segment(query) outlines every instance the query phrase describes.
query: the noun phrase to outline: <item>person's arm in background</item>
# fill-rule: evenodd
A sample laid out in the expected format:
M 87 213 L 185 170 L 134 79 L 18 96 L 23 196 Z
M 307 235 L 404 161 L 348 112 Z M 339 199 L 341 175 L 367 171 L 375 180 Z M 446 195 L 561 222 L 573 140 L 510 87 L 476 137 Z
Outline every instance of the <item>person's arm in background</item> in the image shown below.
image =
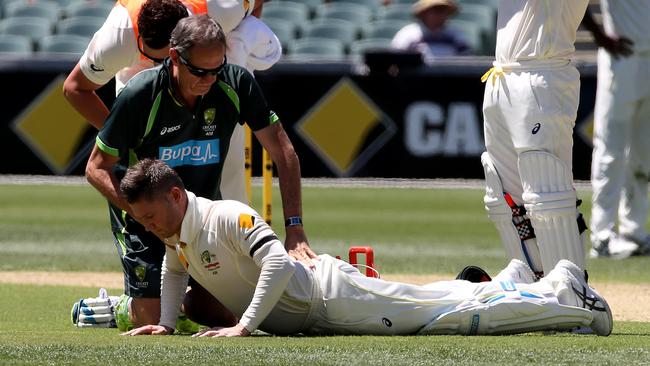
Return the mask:
M 93 36 L 84 53 L 64 82 L 63 93 L 68 102 L 94 127 L 99 130 L 104 124 L 110 111 L 95 91 L 106 84 L 122 69 L 131 65 L 138 50 L 133 31 L 116 27 L 112 24 L 118 24 L 120 19 L 129 16 L 124 8 L 115 6 L 104 24 Z
M 257 17 L 257 18 L 261 18 L 262 13 L 263 9 L 263 5 L 266 0 L 259 0 L 255 2 L 257 3 L 256 4 L 254 9 L 251 13 L 251 15 Z
M 96 189 L 114 205 L 128 212 L 129 206 L 127 202 L 119 195 L 119 181 L 113 172 L 113 168 L 121 158 L 110 155 L 99 149 L 96 143 L 91 153 L 86 168 L 86 177 L 89 183 Z
M 103 85 L 96 84 L 91 81 L 83 74 L 78 63 L 72 71 L 65 80 L 63 88 L 63 94 L 70 104 L 94 127 L 99 130 L 103 125 L 109 113 L 108 108 L 95 92 Z
M 299 159 L 288 136 L 279 121 L 265 128 L 254 132 L 256 137 L 261 144 L 269 153 L 277 168 L 285 220 L 291 217 L 302 217 L 301 185 L 300 180 L 301 176 Z M 285 248 L 291 257 L 311 266 L 313 266 L 312 258 L 317 258 L 316 254 L 311 250 L 302 224 L 286 227 L 286 233 Z
M 610 53 L 614 58 L 630 56 L 633 52 L 632 48 L 633 42 L 625 37 L 619 36 L 611 36 L 605 33 L 601 25 L 596 22 L 591 12 L 588 8 L 582 21 L 582 25 L 593 34 L 595 43 L 600 47 L 602 47 Z

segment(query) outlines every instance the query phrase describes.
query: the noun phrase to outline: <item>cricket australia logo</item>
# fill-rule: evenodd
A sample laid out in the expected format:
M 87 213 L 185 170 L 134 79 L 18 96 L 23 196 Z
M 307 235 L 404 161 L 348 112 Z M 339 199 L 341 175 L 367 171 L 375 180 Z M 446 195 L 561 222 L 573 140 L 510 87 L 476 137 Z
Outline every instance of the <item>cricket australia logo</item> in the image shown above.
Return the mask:
M 196 166 L 201 165 L 207 165 L 220 163 L 219 139 L 211 140 L 189 140 L 180 144 L 168 147 L 159 147 L 159 159 L 165 161 L 171 167 L 190 165 Z
M 216 126 L 217 125 L 213 124 L 215 118 L 216 112 L 215 108 L 209 108 L 205 110 L 204 111 L 204 121 L 205 125 L 202 128 L 204 132 L 205 132 L 207 136 L 211 136 L 213 135 L 215 130 L 216 130 Z
M 143 265 L 138 265 L 138 266 L 134 268 L 135 275 L 138 281 L 136 281 L 136 286 L 141 287 L 147 287 L 148 285 L 148 281 L 144 281 L 146 276 L 146 269 Z
M 213 274 L 217 274 L 220 267 L 220 263 L 215 259 L 216 255 L 209 253 L 210 252 L 206 250 L 201 253 L 201 260 L 204 266 L 204 268 Z

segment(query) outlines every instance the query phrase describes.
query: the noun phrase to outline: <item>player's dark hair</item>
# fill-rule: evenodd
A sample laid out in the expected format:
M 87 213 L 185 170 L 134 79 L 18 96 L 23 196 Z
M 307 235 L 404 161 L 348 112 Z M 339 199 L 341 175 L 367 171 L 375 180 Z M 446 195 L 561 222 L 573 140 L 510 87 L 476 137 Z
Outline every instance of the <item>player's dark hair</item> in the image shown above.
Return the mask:
M 148 47 L 155 49 L 160 49 L 165 47 L 169 44 L 170 36 L 174 28 L 180 20 L 188 16 L 188 9 L 178 0 L 146 0 L 140 10 L 137 23 L 139 34 Z
M 222 45 L 227 48 L 225 34 L 219 24 L 206 14 L 198 14 L 182 19 L 177 25 L 172 32 L 170 42 L 170 47 L 176 49 L 176 51 L 182 55 L 187 55 L 187 52 L 195 45 L 205 46 Z
M 148 158 L 139 161 L 128 169 L 125 175 L 121 180 L 119 189 L 122 197 L 129 203 L 134 203 L 142 199 L 152 200 L 157 195 L 166 193 L 173 187 L 185 189 L 184 185 L 180 177 L 174 170 L 161 160 Z

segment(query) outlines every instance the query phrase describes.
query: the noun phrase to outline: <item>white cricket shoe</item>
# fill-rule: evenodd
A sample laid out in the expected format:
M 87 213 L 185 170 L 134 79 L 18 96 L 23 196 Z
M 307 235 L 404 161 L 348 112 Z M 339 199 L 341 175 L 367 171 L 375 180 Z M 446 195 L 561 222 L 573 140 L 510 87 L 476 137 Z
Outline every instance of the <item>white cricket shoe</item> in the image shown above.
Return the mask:
M 522 261 L 518 259 L 512 259 L 509 264 L 494 277 L 491 281 L 511 281 L 515 283 L 523 283 L 528 284 L 536 282 L 537 278 L 535 274 L 532 270 L 527 264 Z
M 650 255 L 650 235 L 646 235 L 641 238 L 636 237 L 629 235 L 621 235 L 620 240 L 624 242 L 629 242 L 637 246 L 637 249 L 631 254 L 634 255 L 646 256 Z
M 567 260 L 560 260 L 552 271 L 557 273 L 565 277 L 571 282 L 568 285 L 572 291 L 568 292 L 563 295 L 558 294 L 558 298 L 562 297 L 564 299 L 573 297 L 573 301 L 569 300 L 570 303 L 566 304 L 584 308 L 591 311 L 593 315 L 593 320 L 589 326 L 593 332 L 600 336 L 607 336 L 612 333 L 613 325 L 613 318 L 611 310 L 605 299 L 594 289 L 589 286 L 585 277 L 586 273 L 573 263 Z
M 605 240 L 597 240 L 593 242 L 593 246 L 590 252 L 590 258 L 603 258 L 624 259 L 629 257 L 639 250 L 639 245 L 632 241 L 617 235 L 615 235 Z

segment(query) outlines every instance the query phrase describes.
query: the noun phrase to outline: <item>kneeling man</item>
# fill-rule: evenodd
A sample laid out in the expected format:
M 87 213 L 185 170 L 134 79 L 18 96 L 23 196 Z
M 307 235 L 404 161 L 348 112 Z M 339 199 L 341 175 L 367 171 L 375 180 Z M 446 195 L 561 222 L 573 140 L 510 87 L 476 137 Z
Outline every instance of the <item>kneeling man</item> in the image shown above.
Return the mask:
M 234 327 L 215 327 L 199 332 L 199 336 L 246 336 L 257 329 L 274 334 L 363 334 L 386 335 L 429 334 L 505 334 L 544 330 L 566 330 L 586 326 L 599 335 L 610 335 L 613 325 L 611 312 L 604 298 L 588 286 L 583 271 L 571 262 L 563 260 L 543 278 L 535 283 L 535 274 L 523 262 L 515 260 L 490 282 L 474 283 L 462 280 L 442 281 L 420 286 L 366 277 L 350 264 L 323 254 L 312 269 L 291 259 L 273 231 L 253 209 L 237 201 L 213 201 L 199 197 L 186 190 L 176 172 L 159 160 L 145 159 L 130 167 L 120 184 L 120 193 L 130 205 L 132 216 L 162 240 L 167 245 L 162 274 L 161 314 L 160 323 L 136 328 L 125 334 L 172 334 L 190 275 L 239 318 Z

